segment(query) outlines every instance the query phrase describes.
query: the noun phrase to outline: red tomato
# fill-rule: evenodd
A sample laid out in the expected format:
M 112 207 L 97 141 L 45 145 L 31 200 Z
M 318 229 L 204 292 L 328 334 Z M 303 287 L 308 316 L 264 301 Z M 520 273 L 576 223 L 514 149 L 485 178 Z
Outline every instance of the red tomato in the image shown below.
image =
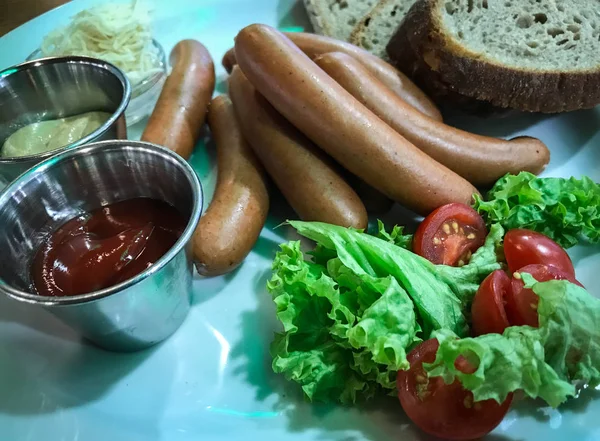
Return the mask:
M 481 216 L 473 209 L 465 204 L 457 203 L 451 203 L 438 208 L 426 217 L 416 231 L 413 242 L 413 251 L 418 254 L 436 264 L 442 264 L 454 266 L 461 266 L 468 262 L 472 253 L 482 246 L 487 235 L 487 229 Z
M 574 278 L 575 272 L 571 259 L 563 248 L 551 239 L 544 235 L 534 231 L 523 229 L 514 229 L 507 232 L 504 239 L 504 251 L 510 272 L 512 273 L 520 268 L 533 264 L 543 264 L 553 266 L 569 274 Z
M 526 289 L 520 276 L 515 277 L 513 274 L 512 286 L 506 297 L 506 312 L 509 322 L 514 326 L 528 325 L 534 327 L 538 327 L 539 323 L 537 309 L 539 298 L 531 289 Z M 519 269 L 516 273 L 529 273 L 539 282 L 543 282 L 553 280 L 567 280 L 580 286 L 584 286 L 574 278 L 574 276 L 554 266 L 538 264 L 532 264 Z
M 472 317 L 472 327 L 475 335 L 494 333 L 502 334 L 505 328 L 510 326 L 505 309 L 504 302 L 511 289 L 511 281 L 507 274 L 501 270 L 496 270 L 489 275 L 481 284 L 474 298 L 471 309 Z
M 428 378 L 423 368 L 422 363 L 430 363 L 434 361 L 439 344 L 436 339 L 431 339 L 422 343 L 410 352 L 407 358 L 410 364 L 410 369 L 406 371 L 399 371 L 397 381 L 400 402 L 407 416 L 423 431 L 438 437 L 454 440 L 472 440 L 483 436 L 495 428 L 502 420 L 507 412 L 512 400 L 512 394 L 501 404 L 491 400 L 474 403 L 472 393 L 464 389 L 458 381 L 448 385 L 444 383 L 441 377 Z M 458 365 L 466 363 L 464 359 L 462 363 L 456 363 L 462 372 L 467 372 L 467 368 L 463 368 Z

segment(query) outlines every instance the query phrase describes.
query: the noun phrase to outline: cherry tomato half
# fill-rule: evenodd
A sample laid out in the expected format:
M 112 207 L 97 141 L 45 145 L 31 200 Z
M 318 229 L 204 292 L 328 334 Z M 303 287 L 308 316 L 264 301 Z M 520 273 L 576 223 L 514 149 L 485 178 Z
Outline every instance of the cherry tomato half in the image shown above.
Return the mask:
M 407 416 L 423 431 L 438 437 L 454 440 L 472 440 L 483 436 L 491 431 L 501 422 L 508 410 L 512 400 L 512 393 L 501 405 L 493 400 L 488 400 L 474 403 L 472 393 L 464 389 L 458 381 L 446 385 L 441 377 L 428 378 L 423 368 L 423 363 L 430 363 L 434 361 L 439 344 L 436 339 L 431 339 L 422 343 L 410 352 L 407 358 L 410 364 L 410 369 L 406 371 L 399 371 L 397 381 L 400 402 Z M 457 368 L 465 371 L 457 362 Z
M 413 251 L 417 254 L 436 264 L 455 266 L 467 263 L 472 253 L 484 244 L 487 235 L 487 231 L 483 218 L 472 208 L 462 203 L 451 203 L 438 208 L 426 217 L 419 226 L 415 234 L 413 242 Z
M 513 274 L 512 285 L 506 297 L 506 312 L 509 322 L 514 326 L 529 325 L 527 326 L 538 327 L 539 323 L 537 309 L 539 298 L 531 289 L 526 289 L 520 276 L 515 277 Z M 516 273 L 529 273 L 539 282 L 543 282 L 553 280 L 567 280 L 580 286 L 584 286 L 574 278 L 574 276 L 554 266 L 539 264 L 532 264 L 519 269 Z
M 505 309 L 505 300 L 511 289 L 511 281 L 507 274 L 501 270 L 496 270 L 486 277 L 480 286 L 474 298 L 471 309 L 472 317 L 472 327 L 475 335 L 481 335 L 491 333 L 495 333 L 502 334 L 505 329 L 510 326 Z
M 504 239 L 504 251 L 510 272 L 512 273 L 528 265 L 537 264 L 551 265 L 567 273 L 574 278 L 575 272 L 572 261 L 564 249 L 551 239 L 544 235 L 534 231 L 523 229 L 514 229 L 507 232 Z

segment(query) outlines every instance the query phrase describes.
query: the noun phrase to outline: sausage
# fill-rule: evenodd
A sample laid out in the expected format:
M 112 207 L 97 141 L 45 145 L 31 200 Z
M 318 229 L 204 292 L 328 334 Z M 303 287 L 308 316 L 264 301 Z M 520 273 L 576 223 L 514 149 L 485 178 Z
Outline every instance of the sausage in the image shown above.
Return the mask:
M 233 68 L 237 63 L 235 55 L 235 50 L 234 48 L 230 48 L 224 55 L 222 59 L 222 65 L 229 74 L 231 74 L 233 70 Z
M 366 229 L 368 225 L 368 218 L 366 209 L 358 196 L 335 169 L 333 162 L 284 118 L 255 90 L 237 65 L 229 78 L 229 91 L 242 132 L 269 174 L 291 206 L 301 219 L 307 221 L 319 221 L 347 227 Z
M 442 205 L 453 202 L 470 203 L 477 190 L 468 182 L 415 147 L 365 107 L 324 72 L 283 34 L 269 26 L 256 24 L 244 28 L 237 36 L 235 46 L 237 60 L 242 70 L 257 90 L 287 119 L 314 142 L 347 169 L 392 199 L 419 213 L 425 215 Z
M 521 137 L 510 140 L 499 139 L 472 134 L 449 126 L 420 113 L 394 94 L 367 70 L 363 65 L 347 54 L 338 52 L 321 55 L 314 61 L 328 74 L 364 105 L 422 151 L 476 185 L 491 185 L 507 173 L 516 174 L 524 170 L 536 174 L 541 173 L 550 160 L 550 151 L 539 139 L 528 137 Z
M 172 50 L 170 56 L 172 71 L 166 81 L 146 127 L 140 139 L 167 147 L 186 159 L 190 157 L 201 133 L 206 118 L 206 114 L 215 85 L 215 73 L 214 64 L 209 52 L 201 43 L 195 40 L 181 40 Z
M 368 213 L 384 213 L 390 210 L 394 202 L 377 190 L 367 184 L 350 173 L 346 173 L 344 177 L 363 202 Z M 234 48 L 227 51 L 222 60 L 222 64 L 226 71 L 231 73 L 237 63 L 235 57 L 235 52 Z M 264 158 L 260 160 L 265 164 Z
M 232 104 L 228 97 L 221 95 L 212 100 L 208 114 L 208 122 L 217 150 L 217 182 L 214 196 L 206 212 L 201 218 L 198 226 L 193 235 L 193 254 L 196 267 L 199 273 L 206 276 L 215 276 L 229 272 L 238 267 L 254 246 L 266 221 L 269 207 L 269 196 L 264 173 L 262 167 L 242 135 L 236 119 Z
M 309 33 L 289 32 L 286 35 L 308 56 L 312 59 L 320 55 L 331 52 L 343 52 L 357 59 L 376 77 L 401 98 L 416 109 L 434 119 L 442 121 L 442 116 L 439 110 L 430 98 L 422 91 L 403 73 L 382 59 L 354 45 L 328 37 Z M 223 65 L 228 71 L 236 63 L 235 50 L 231 48 L 223 57 Z

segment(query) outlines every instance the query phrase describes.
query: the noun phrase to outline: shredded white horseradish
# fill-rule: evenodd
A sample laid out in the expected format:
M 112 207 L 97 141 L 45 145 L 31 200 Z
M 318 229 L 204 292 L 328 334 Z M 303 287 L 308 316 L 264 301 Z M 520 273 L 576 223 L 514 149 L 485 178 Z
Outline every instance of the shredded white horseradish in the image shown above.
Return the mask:
M 44 56 L 76 55 L 93 57 L 104 60 L 115 65 L 125 72 L 133 87 L 155 72 L 160 71 L 159 50 L 152 44 L 150 10 L 147 6 L 136 0 L 127 3 L 107 3 L 84 10 L 75 15 L 68 26 L 54 30 L 46 36 L 41 45 L 41 51 Z

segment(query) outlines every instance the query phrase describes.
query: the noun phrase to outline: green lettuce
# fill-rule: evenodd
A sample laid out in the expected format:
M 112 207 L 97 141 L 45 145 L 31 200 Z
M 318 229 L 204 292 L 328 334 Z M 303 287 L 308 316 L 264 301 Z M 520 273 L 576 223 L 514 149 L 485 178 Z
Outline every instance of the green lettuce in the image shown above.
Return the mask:
M 473 338 L 459 339 L 451 332 L 444 330 L 433 335 L 440 343 L 435 362 L 425 367 L 430 376 L 442 376 L 445 382 L 452 383 L 457 377 L 465 389 L 472 390 L 475 401 L 493 399 L 499 402 L 504 401 L 509 393 L 522 389 L 527 395 L 533 398 L 540 397 L 555 407 L 574 393 L 574 387 L 569 383 L 560 379 L 558 375 L 545 360 L 545 353 L 541 335 L 538 330 L 526 326 L 507 328 L 503 334 L 488 334 Z M 454 363 L 459 356 L 464 356 L 479 368 L 472 374 L 465 374 L 456 369 Z
M 447 383 L 457 379 L 472 392 L 476 401 L 491 399 L 501 402 L 511 393 L 521 389 L 529 397 L 542 399 L 552 406 L 557 406 L 576 393 L 575 385 L 582 382 L 595 388 L 600 382 L 600 302 L 579 286 L 564 281 L 537 282 L 528 274 L 522 274 L 523 280 L 539 297 L 539 328 L 523 326 L 507 328 L 502 335 L 491 334 L 469 339 L 466 324 L 471 301 L 481 281 L 491 272 L 501 267 L 501 247 L 504 231 L 501 225 L 492 225 L 484 246 L 474 253 L 470 262 L 461 268 L 435 265 L 396 244 L 403 231 L 378 238 L 359 231 L 313 222 L 289 222 L 300 234 L 315 241 L 315 248 L 305 255 L 298 241 L 283 244 L 273 263 L 273 276 L 267 284 L 284 330 L 276 336 L 271 348 L 274 371 L 300 384 L 306 396 L 312 401 L 336 401 L 347 403 L 369 399 L 382 390 L 394 393 L 397 370 L 408 369 L 406 354 L 420 342 L 431 337 L 439 339 L 440 345 L 434 362 L 426 366 L 430 376 L 442 376 Z M 475 373 L 466 374 L 456 370 L 455 361 L 462 355 L 476 367 Z
M 426 338 L 436 329 L 450 329 L 458 335 L 466 335 L 468 330 L 466 320 L 463 314 L 460 301 L 452 290 L 436 272 L 435 265 L 418 255 L 373 236 L 337 226 L 318 222 L 307 222 L 291 221 L 290 223 L 300 235 L 313 240 L 329 250 L 334 250 L 341 262 L 355 274 L 359 276 L 386 277 L 393 276 L 410 296 L 418 312 Z
M 277 335 L 271 349 L 274 371 L 300 384 L 309 399 L 320 401 L 338 400 L 345 403 L 355 401 L 358 394 L 363 398 L 370 398 L 378 387 L 393 388 L 390 373 L 408 367 L 405 350 L 420 341 L 416 336 L 419 328 L 416 322 L 413 305 L 406 293 L 393 277 L 377 278 L 367 275 L 354 276 L 337 258 L 330 262 L 330 270 L 339 279 L 339 285 L 327 274 L 325 267 L 305 260 L 298 240 L 283 245 L 274 262 L 274 274 L 267 286 L 277 307 L 277 316 L 283 325 L 284 332 Z
M 532 287 L 533 291 L 540 297 L 538 310 L 542 339 L 546 353 L 546 361 L 559 376 L 566 381 L 579 382 L 595 387 L 600 384 L 600 306 L 600 300 L 592 296 L 583 287 L 563 281 L 551 281 L 537 284 L 531 275 L 523 273 L 522 277 L 528 287 Z
M 565 248 L 573 246 L 581 239 L 594 243 L 600 242 L 600 185 L 585 176 L 581 179 L 545 178 L 539 178 L 530 173 L 522 172 L 517 175 L 506 175 L 497 182 L 489 192 L 485 201 L 476 195 L 475 209 L 485 218 L 488 224 L 499 223 L 506 229 L 523 228 L 535 230 L 548 236 Z
M 294 381 L 300 384 L 305 395 L 312 401 L 319 401 L 328 402 L 334 397 L 342 403 L 354 403 L 358 397 L 371 398 L 376 392 L 373 384 L 368 383 L 358 374 L 352 370 L 353 358 L 352 352 L 344 349 L 337 345 L 332 341 L 327 341 L 310 348 L 296 350 L 290 347 L 289 336 L 285 334 L 277 334 L 272 346 L 272 351 L 275 355 L 272 365 L 274 372 L 283 374 L 286 379 Z
M 407 369 L 406 349 L 419 340 L 416 335 L 420 329 L 417 325 L 413 305 L 405 291 L 400 287 L 395 279 L 391 277 L 379 279 L 364 276 L 363 286 L 357 286 L 357 291 L 364 290 L 369 290 L 380 295 L 364 312 L 353 327 L 348 330 L 347 337 L 349 342 L 353 348 L 365 348 L 370 352 L 373 361 L 385 365 L 393 370 Z
M 476 401 L 491 399 L 502 402 L 508 394 L 521 389 L 530 397 L 543 399 L 554 408 L 576 394 L 574 382 L 583 382 L 594 387 L 600 383 L 600 328 L 600 300 L 592 296 L 584 289 L 567 281 L 553 281 L 538 283 L 528 274 L 522 274 L 524 281 L 539 297 L 539 328 L 524 326 L 507 328 L 503 334 L 489 334 L 473 338 L 460 338 L 445 329 L 434 334 L 440 343 L 435 362 L 425 366 L 430 376 L 442 376 L 446 382 L 452 382 L 457 377 L 464 387 L 472 391 Z M 462 355 L 478 367 L 474 373 L 466 374 L 457 370 L 454 362 Z
M 504 260 L 502 243 L 505 232 L 503 228 L 500 224 L 495 224 L 491 226 L 489 233 L 483 246 L 478 249 L 472 256 L 468 264 L 461 267 L 456 267 L 441 265 L 436 266 L 436 271 L 451 288 L 458 297 L 463 307 L 463 311 L 470 311 L 470 307 L 472 300 L 480 285 L 487 276 L 494 271 L 502 268 L 501 260 Z
M 378 220 L 378 231 L 376 237 L 387 241 L 395 245 L 408 250 L 412 250 L 413 234 L 404 234 L 404 226 L 394 225 L 391 234 L 386 231 L 384 223 L 380 220 Z
M 350 403 L 371 398 L 379 389 L 394 391 L 397 370 L 408 368 L 406 353 L 436 330 L 449 329 L 456 335 L 466 336 L 468 332 L 462 298 L 471 298 L 475 287 L 488 274 L 499 267 L 495 251 L 503 235 L 502 227 L 494 227 L 485 245 L 473 255 L 471 263 L 460 268 L 437 266 L 396 244 L 396 240 L 380 239 L 358 231 L 316 222 L 289 222 L 303 235 L 316 241 L 316 247 L 305 256 L 298 241 L 283 244 L 273 263 L 273 275 L 267 286 L 277 307 L 277 315 L 284 332 L 277 334 L 271 349 L 274 371 L 300 384 L 309 400 Z M 403 234 L 397 230 L 396 238 Z

